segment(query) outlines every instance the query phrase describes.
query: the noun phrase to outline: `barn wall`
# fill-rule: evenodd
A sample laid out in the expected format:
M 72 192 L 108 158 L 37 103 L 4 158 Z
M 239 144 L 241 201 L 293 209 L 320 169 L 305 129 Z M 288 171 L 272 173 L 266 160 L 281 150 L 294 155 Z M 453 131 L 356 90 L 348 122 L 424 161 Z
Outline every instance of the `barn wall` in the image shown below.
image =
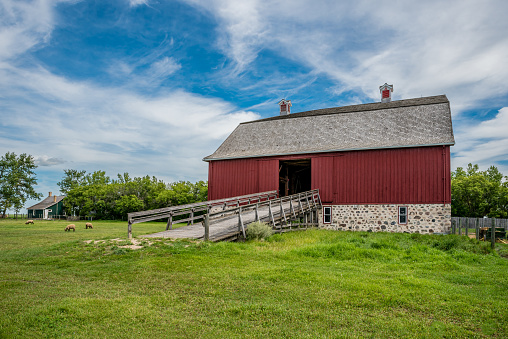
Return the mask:
M 319 188 L 322 201 L 327 203 L 340 204 L 427 203 L 450 203 L 450 151 L 449 146 L 405 148 L 394 149 L 341 152 L 317 157 L 312 159 L 312 182 L 313 188 Z
M 337 204 L 393 204 L 408 203 L 415 204 L 424 203 L 428 204 L 451 203 L 450 176 L 450 146 L 424 147 L 355 151 L 258 158 L 210 161 L 209 166 L 209 200 L 217 199 L 278 189 L 278 160 L 311 159 L 312 189 L 319 189 L 321 198 L 324 203 Z

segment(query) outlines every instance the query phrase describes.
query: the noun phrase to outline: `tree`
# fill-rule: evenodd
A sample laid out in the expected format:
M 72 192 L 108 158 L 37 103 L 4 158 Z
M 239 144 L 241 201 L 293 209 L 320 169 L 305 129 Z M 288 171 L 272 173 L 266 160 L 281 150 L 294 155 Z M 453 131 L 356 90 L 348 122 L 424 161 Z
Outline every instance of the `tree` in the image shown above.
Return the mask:
M 116 213 L 122 217 L 122 218 L 126 216 L 127 214 L 131 212 L 135 212 L 139 211 L 143 209 L 143 203 L 139 198 L 134 195 L 130 195 L 126 196 L 122 196 L 116 203 L 115 209 Z
M 485 216 L 503 218 L 508 216 L 507 206 L 508 200 L 508 186 L 505 180 L 503 184 L 503 176 L 495 166 L 491 166 L 487 171 L 480 171 L 478 165 L 469 164 L 466 170 L 460 167 L 452 173 L 451 189 L 452 193 L 452 216 L 475 217 L 481 217 Z
M 8 208 L 14 208 L 17 212 L 23 207 L 27 199 L 40 199 L 43 195 L 36 192 L 34 188 L 37 182 L 34 170 L 38 167 L 35 165 L 33 157 L 24 153 L 18 156 L 13 152 L 8 152 L 0 158 L 0 209 L 4 215 Z
M 61 182 L 56 183 L 60 188 L 60 192 L 65 195 L 67 195 L 69 191 L 75 188 L 84 184 L 85 180 L 86 171 L 84 170 L 80 171 L 71 169 L 66 169 L 68 170 L 64 170 L 65 175 Z

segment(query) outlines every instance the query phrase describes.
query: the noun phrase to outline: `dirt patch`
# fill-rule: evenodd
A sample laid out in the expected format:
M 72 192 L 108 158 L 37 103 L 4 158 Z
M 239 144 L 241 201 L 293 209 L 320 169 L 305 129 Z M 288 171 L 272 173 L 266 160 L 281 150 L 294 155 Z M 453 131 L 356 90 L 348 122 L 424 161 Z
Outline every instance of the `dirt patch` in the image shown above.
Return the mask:
M 84 243 L 89 244 L 102 244 L 107 242 L 112 245 L 116 245 L 119 248 L 128 248 L 134 250 L 140 249 L 144 247 L 145 246 L 151 246 L 152 242 L 144 240 L 143 241 L 136 239 L 127 240 L 118 238 L 114 238 L 116 239 L 106 240 L 88 240 L 84 241 Z
M 163 243 L 169 246 L 173 246 L 173 243 L 179 239 L 155 239 L 149 241 L 145 239 L 137 239 L 135 238 L 127 240 L 125 239 L 116 238 L 109 240 L 87 240 L 82 242 L 88 244 L 97 245 L 104 244 L 109 245 L 113 245 L 120 248 L 135 250 L 141 249 L 147 246 L 151 246 L 155 243 Z M 188 240 L 189 243 L 199 244 L 202 241 L 196 240 Z M 187 244 L 183 246 L 186 248 L 190 246 L 190 244 Z

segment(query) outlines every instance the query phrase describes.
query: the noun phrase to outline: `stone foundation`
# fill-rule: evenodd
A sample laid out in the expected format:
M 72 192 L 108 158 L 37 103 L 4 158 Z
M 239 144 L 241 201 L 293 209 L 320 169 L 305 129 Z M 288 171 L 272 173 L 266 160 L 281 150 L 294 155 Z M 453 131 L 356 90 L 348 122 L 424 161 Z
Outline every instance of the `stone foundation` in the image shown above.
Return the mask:
M 329 224 L 323 224 L 323 210 L 319 210 L 319 226 L 326 229 L 339 230 L 361 231 L 382 232 L 403 232 L 429 234 L 436 233 L 450 233 L 451 227 L 451 204 L 370 204 L 368 205 L 331 205 L 332 209 L 332 222 Z M 398 206 L 408 206 L 408 211 L 407 224 L 398 224 Z

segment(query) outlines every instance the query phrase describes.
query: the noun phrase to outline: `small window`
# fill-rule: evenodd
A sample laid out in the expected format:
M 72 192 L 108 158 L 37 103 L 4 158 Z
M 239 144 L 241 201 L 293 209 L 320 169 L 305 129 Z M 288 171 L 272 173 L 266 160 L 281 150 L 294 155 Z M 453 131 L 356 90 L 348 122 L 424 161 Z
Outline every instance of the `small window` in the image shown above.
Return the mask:
M 331 223 L 332 219 L 332 207 L 330 206 L 324 206 L 323 209 L 323 222 L 326 224 Z
M 406 206 L 399 206 L 399 217 L 398 215 L 399 220 L 399 224 L 407 224 L 408 207 Z

